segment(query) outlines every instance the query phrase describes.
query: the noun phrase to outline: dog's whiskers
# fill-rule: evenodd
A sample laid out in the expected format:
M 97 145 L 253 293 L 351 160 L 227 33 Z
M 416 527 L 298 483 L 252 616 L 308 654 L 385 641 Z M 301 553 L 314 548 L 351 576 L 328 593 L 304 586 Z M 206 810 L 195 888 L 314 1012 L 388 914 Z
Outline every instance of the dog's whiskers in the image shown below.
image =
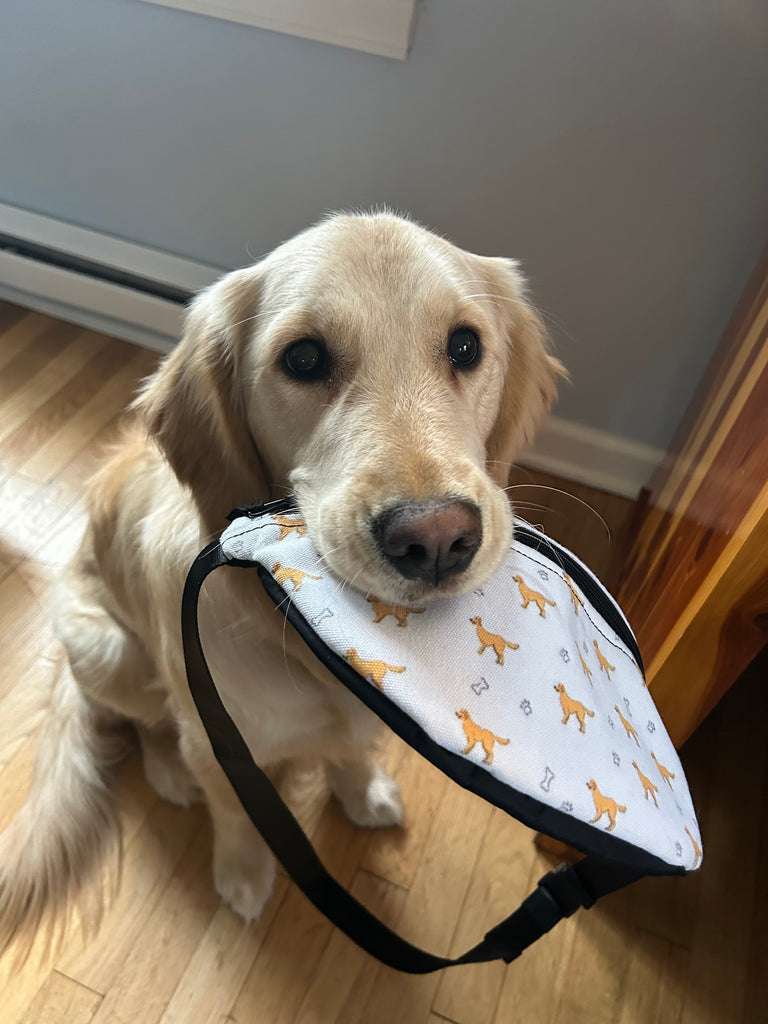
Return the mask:
M 584 506 L 592 512 L 600 522 L 605 529 L 609 543 L 612 541 L 612 534 L 609 526 L 604 518 L 590 503 L 563 489 L 548 485 L 530 483 L 511 485 L 503 489 L 506 493 L 524 487 L 528 487 L 546 490 L 562 494 Z

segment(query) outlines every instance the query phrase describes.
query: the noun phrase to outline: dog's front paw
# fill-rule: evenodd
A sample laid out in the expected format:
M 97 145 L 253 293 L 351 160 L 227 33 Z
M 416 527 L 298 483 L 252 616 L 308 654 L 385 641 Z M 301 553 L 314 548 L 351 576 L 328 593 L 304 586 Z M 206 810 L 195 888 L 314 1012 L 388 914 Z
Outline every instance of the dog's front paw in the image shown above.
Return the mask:
M 248 923 L 258 919 L 273 892 L 276 874 L 274 858 L 270 856 L 257 865 L 228 860 L 223 858 L 215 863 L 214 870 L 215 887 L 223 902 Z
M 357 779 L 352 775 L 346 774 L 342 779 L 337 775 L 332 781 L 332 787 L 348 818 L 354 823 L 363 827 L 386 827 L 403 825 L 404 819 L 404 812 L 399 784 L 376 764 L 367 781 Z

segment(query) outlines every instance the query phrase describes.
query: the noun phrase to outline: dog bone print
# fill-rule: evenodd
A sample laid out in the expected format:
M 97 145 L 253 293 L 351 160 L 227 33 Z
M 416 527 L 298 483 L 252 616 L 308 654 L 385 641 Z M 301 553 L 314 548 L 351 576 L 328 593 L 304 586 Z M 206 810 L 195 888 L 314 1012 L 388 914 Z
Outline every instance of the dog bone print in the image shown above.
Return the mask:
M 540 785 L 545 792 L 549 793 L 552 781 L 555 779 L 555 773 L 547 766 L 545 766 L 545 776 Z
M 334 612 L 330 608 L 326 607 L 320 612 L 311 620 L 311 624 L 315 627 L 324 620 L 329 618 L 334 617 Z

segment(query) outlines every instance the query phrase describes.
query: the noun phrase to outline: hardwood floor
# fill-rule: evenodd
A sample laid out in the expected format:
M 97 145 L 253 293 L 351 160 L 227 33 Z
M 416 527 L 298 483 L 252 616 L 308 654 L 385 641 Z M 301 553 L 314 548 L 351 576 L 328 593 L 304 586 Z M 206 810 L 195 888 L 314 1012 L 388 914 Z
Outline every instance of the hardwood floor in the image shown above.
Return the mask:
M 135 753 L 118 768 L 115 783 L 123 821 L 125 853 L 121 887 L 97 937 L 85 944 L 73 927 L 53 961 L 43 960 L 41 944 L 22 969 L 9 956 L 0 962 L 0 1018 L 4 1024 L 210 1024 L 517 1024 L 757 1024 L 768 1021 L 768 943 L 764 942 L 768 887 L 760 866 L 768 860 L 768 685 L 768 663 L 755 663 L 687 744 L 682 754 L 700 816 L 705 848 L 704 867 L 692 878 L 647 880 L 562 923 L 509 967 L 497 964 L 454 969 L 429 977 L 409 977 L 382 967 L 337 933 L 282 876 L 260 923 L 247 927 L 220 903 L 211 887 L 211 834 L 203 807 L 183 810 L 160 801 L 146 783 Z M 0 828 L 5 826 L 25 798 L 44 694 L 57 654 L 46 609 L 51 584 L 78 542 L 82 521 L 81 491 L 102 444 L 109 439 L 137 381 L 156 366 L 155 354 L 0 302 Z M 331 870 L 404 935 L 440 953 L 458 953 L 509 912 L 551 866 L 522 825 L 455 786 L 400 742 L 389 737 L 382 753 L 402 784 L 409 824 L 404 831 L 363 832 L 349 824 L 309 770 L 289 780 L 289 796 Z M 622 499 L 519 470 L 513 495 L 529 520 L 543 525 L 598 570 L 606 570 L 612 550 L 599 519 L 578 500 L 539 486 L 560 487 L 593 506 L 620 535 L 632 507 Z

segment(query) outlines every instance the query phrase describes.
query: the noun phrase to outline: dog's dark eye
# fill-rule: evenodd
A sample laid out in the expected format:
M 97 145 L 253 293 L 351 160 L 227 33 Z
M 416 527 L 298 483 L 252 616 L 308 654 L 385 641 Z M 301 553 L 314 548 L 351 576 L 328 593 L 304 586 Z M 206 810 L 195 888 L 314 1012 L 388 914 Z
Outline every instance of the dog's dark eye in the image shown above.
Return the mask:
M 283 366 L 287 373 L 297 380 L 304 381 L 318 380 L 328 375 L 329 367 L 329 360 L 328 353 L 322 342 L 309 338 L 304 338 L 293 343 L 286 351 L 283 356 Z
M 451 362 L 455 367 L 462 368 L 470 366 L 476 362 L 480 353 L 480 344 L 477 335 L 471 330 L 467 328 L 459 328 L 452 333 L 447 343 L 447 354 Z

